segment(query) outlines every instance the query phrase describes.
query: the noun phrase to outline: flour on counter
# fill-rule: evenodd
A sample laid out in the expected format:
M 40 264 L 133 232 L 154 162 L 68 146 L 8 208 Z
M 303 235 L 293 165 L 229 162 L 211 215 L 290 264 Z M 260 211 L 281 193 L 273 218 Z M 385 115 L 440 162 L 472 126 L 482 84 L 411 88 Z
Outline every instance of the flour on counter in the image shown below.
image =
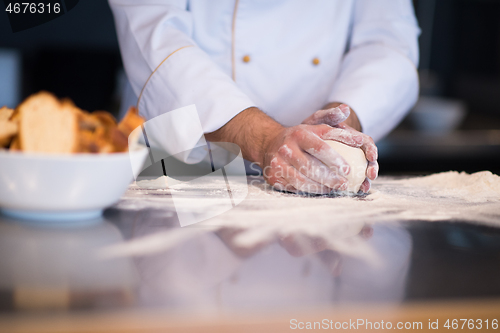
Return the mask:
M 137 181 L 136 184 L 139 187 L 145 189 L 167 189 L 168 187 L 168 178 L 169 177 L 165 176 L 158 177 L 160 178 L 149 180 L 145 180 Z
M 381 177 L 374 182 L 370 194 L 363 197 L 303 196 L 274 190 L 260 177 L 248 177 L 248 183 L 232 183 L 231 190 L 234 195 L 248 187 L 248 195 L 238 206 L 203 223 L 208 226 L 223 227 L 235 227 L 249 230 L 245 237 L 245 232 L 241 236 L 241 242 L 254 243 L 265 233 L 266 237 L 298 231 L 312 235 L 321 235 L 327 233 L 337 234 L 341 228 L 352 229 L 355 233 L 363 224 L 386 223 L 415 220 L 432 221 L 460 221 L 500 226 L 500 177 L 489 172 L 470 174 L 454 172 L 446 172 L 429 176 L 400 179 Z M 196 214 L 227 203 L 226 192 L 220 190 L 226 186 L 223 180 L 207 178 L 206 182 L 193 185 L 179 183 L 175 190 L 184 194 L 174 205 L 171 193 L 146 190 L 131 186 L 116 207 L 124 209 L 141 209 L 150 208 L 174 212 L 180 209 Z
M 325 196 L 303 196 L 274 190 L 260 177 L 248 177 L 247 182 L 231 182 L 231 192 L 235 195 L 248 190 L 248 195 L 238 206 L 193 227 L 216 229 L 228 228 L 240 230 L 234 240 L 239 246 L 248 247 L 276 238 L 280 239 L 292 235 L 299 235 L 326 240 L 330 248 L 355 256 L 367 256 L 370 252 L 356 236 L 364 226 L 378 223 L 390 224 L 408 221 L 441 221 L 464 222 L 489 225 L 500 227 L 500 177 L 487 171 L 473 174 L 460 173 L 452 171 L 429 176 L 400 179 L 381 177 L 373 182 L 370 195 L 359 197 Z M 180 210 L 195 214 L 227 204 L 227 194 L 224 180 L 207 177 L 205 182 L 199 182 L 194 185 L 187 183 L 177 183 L 175 191 L 184 194 L 173 203 L 172 195 L 169 191 L 145 190 L 132 185 L 115 207 L 130 210 L 152 209 L 173 214 Z
M 431 189 L 433 195 L 437 196 L 458 198 L 470 202 L 477 202 L 500 201 L 500 177 L 488 171 L 479 172 L 472 174 L 468 174 L 464 172 L 459 173 L 456 171 L 449 171 L 428 176 L 410 179 L 406 182 L 408 186 L 421 186 Z

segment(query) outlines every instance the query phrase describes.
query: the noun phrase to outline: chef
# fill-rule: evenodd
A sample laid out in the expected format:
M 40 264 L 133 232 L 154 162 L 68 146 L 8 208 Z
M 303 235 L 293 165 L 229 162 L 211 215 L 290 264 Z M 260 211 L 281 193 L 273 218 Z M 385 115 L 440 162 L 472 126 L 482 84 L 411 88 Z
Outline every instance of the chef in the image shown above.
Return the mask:
M 418 78 L 417 71 L 419 30 L 410 0 L 127 0 L 109 0 L 115 19 L 125 70 L 131 86 L 138 99 L 139 112 L 148 119 L 191 105 L 195 105 L 203 133 L 192 129 L 197 120 L 179 113 L 169 119 L 171 126 L 164 139 L 170 142 L 195 145 L 202 140 L 232 142 L 240 147 L 244 158 L 258 165 L 268 183 L 280 190 L 326 193 L 347 188 L 350 168 L 346 161 L 323 140 L 335 140 L 363 150 L 369 163 L 360 191 L 367 192 L 378 171 L 376 141 L 393 129 L 416 101 L 418 93 Z

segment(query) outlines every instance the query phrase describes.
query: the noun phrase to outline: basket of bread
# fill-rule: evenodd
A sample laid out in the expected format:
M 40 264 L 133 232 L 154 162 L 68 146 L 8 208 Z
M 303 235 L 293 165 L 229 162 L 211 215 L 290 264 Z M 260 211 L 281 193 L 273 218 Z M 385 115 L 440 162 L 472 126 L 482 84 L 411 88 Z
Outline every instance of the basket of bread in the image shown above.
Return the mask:
M 139 131 L 133 131 L 143 124 L 144 120 L 132 106 L 120 123 L 107 111 L 95 111 L 90 113 L 80 109 L 70 99 L 60 99 L 48 92 L 40 92 L 29 97 L 14 109 L 0 108 L 0 208 L 4 214 L 20 218 L 52 221 L 88 219 L 98 217 L 104 208 L 117 202 L 135 176 L 133 170 L 139 170 L 148 155 L 147 148 L 137 144 Z

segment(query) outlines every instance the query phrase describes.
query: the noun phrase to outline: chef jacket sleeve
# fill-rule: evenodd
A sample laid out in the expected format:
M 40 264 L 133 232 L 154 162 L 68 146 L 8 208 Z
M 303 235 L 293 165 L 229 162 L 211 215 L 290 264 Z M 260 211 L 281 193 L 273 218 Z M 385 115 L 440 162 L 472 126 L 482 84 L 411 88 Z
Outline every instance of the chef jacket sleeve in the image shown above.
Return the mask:
M 348 104 L 357 114 L 364 132 L 371 136 L 375 140 L 380 139 L 396 126 L 416 101 L 418 94 L 418 74 L 416 68 L 418 61 L 418 48 L 417 39 L 420 32 L 410 0 L 356 0 L 354 4 L 350 41 L 339 71 L 337 79 L 329 98 L 329 102 L 340 102 Z
M 170 138 L 184 148 L 175 147 L 167 142 L 165 149 L 173 155 L 180 150 L 197 146 L 204 139 L 199 126 L 192 126 L 200 123 L 203 133 L 216 131 L 241 111 L 255 104 L 238 88 L 231 78 L 216 65 L 205 52 L 200 49 L 192 39 L 193 29 L 193 22 L 191 14 L 187 9 L 187 0 L 109 0 L 115 19 L 120 46 L 125 69 L 134 91 L 139 98 L 138 103 L 139 112 L 149 120 L 174 110 L 194 104 L 200 120 L 181 115 L 166 118 L 170 124 L 163 124 L 163 134 L 166 141 Z

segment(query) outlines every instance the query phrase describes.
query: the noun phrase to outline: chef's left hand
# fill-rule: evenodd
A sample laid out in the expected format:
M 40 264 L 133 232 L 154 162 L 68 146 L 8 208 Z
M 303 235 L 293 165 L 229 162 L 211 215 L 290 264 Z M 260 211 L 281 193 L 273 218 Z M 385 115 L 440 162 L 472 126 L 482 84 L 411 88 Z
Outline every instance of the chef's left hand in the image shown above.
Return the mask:
M 330 103 L 321 110 L 317 111 L 302 122 L 304 124 L 314 125 L 323 124 L 342 129 L 349 133 L 361 135 L 363 138 L 363 143 L 359 148 L 363 150 L 368 161 L 368 166 L 366 172 L 366 178 L 359 189 L 366 194 L 371 186 L 371 180 L 375 180 L 377 178 L 379 168 L 377 160 L 378 156 L 378 151 L 373 139 L 369 136 L 361 132 L 361 125 L 354 111 L 350 109 L 350 107 L 345 104 L 337 103 Z M 346 140 L 341 140 L 341 132 L 339 132 L 339 138 L 332 137 L 330 140 L 346 143 Z

